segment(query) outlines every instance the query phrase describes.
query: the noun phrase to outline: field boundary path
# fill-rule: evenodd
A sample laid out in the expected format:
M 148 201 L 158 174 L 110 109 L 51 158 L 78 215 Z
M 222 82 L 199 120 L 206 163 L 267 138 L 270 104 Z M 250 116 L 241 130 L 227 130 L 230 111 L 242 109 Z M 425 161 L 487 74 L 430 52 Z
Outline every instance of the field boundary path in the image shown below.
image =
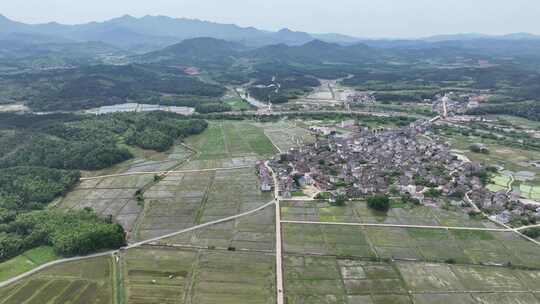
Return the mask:
M 496 228 L 474 227 L 466 227 L 444 226 L 415 225 L 401 224 L 388 224 L 366 223 L 361 223 L 339 222 L 329 222 L 307 221 L 283 220 L 282 219 L 281 223 L 297 224 L 304 224 L 327 225 L 336 225 L 351 226 L 374 227 L 380 227 L 403 228 L 411 228 L 430 229 L 453 230 L 483 231 L 504 232 L 511 232 L 515 230 L 511 228 Z
M 202 172 L 223 171 L 234 170 L 252 168 L 252 166 L 245 165 L 247 166 L 224 167 L 218 168 L 201 169 L 185 170 L 174 171 L 176 170 L 165 171 L 145 172 L 132 172 L 115 174 L 83 178 L 80 178 L 81 181 L 93 180 L 98 179 L 115 177 L 119 177 L 137 175 L 167 175 L 172 174 L 195 173 Z

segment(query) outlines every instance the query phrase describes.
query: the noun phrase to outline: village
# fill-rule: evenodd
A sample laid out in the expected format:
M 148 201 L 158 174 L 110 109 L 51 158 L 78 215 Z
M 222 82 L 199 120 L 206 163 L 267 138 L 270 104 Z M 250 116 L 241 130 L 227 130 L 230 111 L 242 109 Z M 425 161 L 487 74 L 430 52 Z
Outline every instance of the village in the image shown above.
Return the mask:
M 535 223 L 540 219 L 540 211 L 538 206 L 525 203 L 513 192 L 506 189 L 491 193 L 486 187 L 492 174 L 496 173 L 498 169 L 473 162 L 451 150 L 448 144 L 441 141 L 430 130 L 436 122 L 423 120 L 419 120 L 405 127 L 393 129 L 371 129 L 347 123 L 350 133 L 340 134 L 335 132 L 335 128 L 323 127 L 313 127 L 309 129 L 319 138 L 315 143 L 291 149 L 274 157 L 268 163 L 277 176 L 279 195 L 285 199 L 304 196 L 328 199 L 330 203 L 335 203 L 338 198 L 359 199 L 380 194 L 412 203 L 436 207 L 447 207 L 453 205 L 472 215 L 484 212 L 500 222 L 522 224 Z M 274 188 L 272 176 L 263 163 L 259 163 L 258 168 L 262 191 L 270 191 Z

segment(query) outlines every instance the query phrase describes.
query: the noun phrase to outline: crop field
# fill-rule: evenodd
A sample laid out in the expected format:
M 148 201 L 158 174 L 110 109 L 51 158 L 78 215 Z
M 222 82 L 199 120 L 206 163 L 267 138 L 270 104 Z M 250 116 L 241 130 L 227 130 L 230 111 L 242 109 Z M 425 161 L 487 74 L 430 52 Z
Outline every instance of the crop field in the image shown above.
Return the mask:
M 299 256 L 284 256 L 285 280 L 285 296 L 289 304 L 306 303 L 314 304 L 323 303 L 410 303 L 404 284 L 397 269 L 391 264 L 386 263 L 344 259 L 338 259 L 331 257 Z
M 249 156 L 263 158 L 272 155 L 277 152 L 270 141 L 265 135 L 262 129 L 251 123 L 243 122 L 234 122 L 226 121 L 224 122 L 212 122 L 206 130 L 201 134 L 188 138 L 187 143 L 199 151 L 198 160 L 205 160 L 229 159 L 233 158 Z
M 142 208 L 137 202 L 134 197 L 136 191 L 146 184 L 152 181 L 154 175 L 135 175 L 82 181 L 78 187 L 69 193 L 59 201 L 56 207 L 63 209 L 82 209 L 86 207 L 91 208 L 99 214 L 103 216 L 112 216 L 123 226 L 126 231 L 131 231 L 136 220 Z
M 162 240 L 158 243 L 160 244 L 171 246 L 228 249 L 233 248 L 238 251 L 244 250 L 273 251 L 275 246 L 275 217 L 274 206 L 270 206 L 249 216 L 239 218 L 232 221 L 222 223 L 191 232 Z
M 145 210 L 137 225 L 136 239 L 146 239 L 184 229 L 202 223 L 223 218 L 253 209 L 271 200 L 271 195 L 260 191 L 258 181 L 253 168 L 231 170 L 198 172 L 177 174 L 170 174 L 163 180 L 149 188 L 144 194 L 145 202 Z
M 183 250 L 157 247 L 153 248 L 141 248 L 129 250 L 122 258 L 123 263 L 127 303 L 132 304 L 143 303 L 147 304 L 192 303 L 208 304 L 235 303 L 258 303 L 269 304 L 275 302 L 274 271 L 274 259 L 272 255 L 244 253 L 227 251 L 209 250 Z
M 63 209 L 82 209 L 86 207 L 92 208 L 96 212 L 104 217 L 111 216 L 122 225 L 128 233 L 132 232 L 136 221 L 139 215 L 142 210 L 142 206 L 134 198 L 136 191 L 142 188 L 153 181 L 154 174 L 142 174 L 140 175 L 133 175 L 99 178 L 81 181 L 79 185 L 56 203 L 56 207 Z M 121 166 L 110 172 L 93 172 L 85 176 L 104 174 L 111 174 L 141 172 L 156 172 L 169 170 L 177 166 L 188 158 L 190 154 L 185 147 L 177 145 L 166 154 L 157 155 L 147 151 L 138 152 L 140 157 L 119 165 Z M 144 155 L 147 152 L 152 155 Z
M 500 145 L 492 141 L 487 141 L 477 137 L 472 136 L 468 137 L 460 135 L 452 135 L 449 139 L 452 148 L 461 150 L 470 160 L 481 162 L 492 165 L 501 165 L 507 170 L 516 172 L 521 171 L 531 171 L 540 174 L 540 169 L 527 165 L 529 162 L 538 160 L 538 151 L 521 149 L 508 146 Z M 477 153 L 470 152 L 469 149 L 470 145 L 481 142 L 484 143 L 488 148 L 490 152 L 489 154 Z
M 30 270 L 48 262 L 53 261 L 59 257 L 54 253 L 53 247 L 43 246 L 29 250 L 18 256 L 2 263 L 0 263 L 0 282 Z
M 104 304 L 113 303 L 112 261 L 110 257 L 102 257 L 80 261 L 66 263 L 51 267 L 17 283 L 0 290 L 0 304 L 44 304 L 61 303 L 84 304 Z
M 487 187 L 490 191 L 495 192 L 496 192 L 509 189 L 508 188 L 508 186 L 511 181 L 511 180 L 510 176 L 503 174 L 498 174 L 492 178 L 491 183 L 487 185 Z
M 445 262 L 451 261 L 459 263 L 488 264 L 507 264 L 518 265 L 528 267 L 540 268 L 540 260 L 535 256 L 538 252 L 537 246 L 521 238 L 516 234 L 508 232 L 469 231 L 410 228 L 380 227 L 367 227 L 336 225 L 297 224 L 287 223 L 282 225 L 284 236 L 284 249 L 286 253 L 295 254 L 307 253 L 311 254 L 343 256 L 351 256 L 357 258 L 389 258 L 397 260 L 407 260 Z
M 387 224 L 406 224 L 411 225 L 444 226 L 479 227 L 492 228 L 501 228 L 489 221 L 472 218 L 467 214 L 459 210 L 455 211 L 425 206 L 391 208 L 387 213 L 378 212 L 368 208 L 366 201 L 349 201 L 345 207 L 332 206 L 323 201 L 283 201 L 281 205 L 282 220 L 327 222 L 364 223 Z
M 163 152 L 158 152 L 150 150 L 145 150 L 137 147 L 127 146 L 126 147 L 134 156 L 134 158 L 106 169 L 93 171 L 83 171 L 83 177 L 91 177 L 130 172 L 147 172 L 166 171 L 177 166 L 189 158 L 193 153 L 180 144 L 176 144 L 169 151 Z
M 535 297 L 538 295 L 540 275 L 539 271 L 532 271 L 518 270 L 500 267 L 455 265 L 422 263 L 416 263 L 398 262 L 397 266 L 408 288 L 411 292 L 415 303 L 438 303 L 459 304 L 463 303 L 478 304 L 521 303 L 519 304 L 538 303 L 539 299 Z
M 540 272 L 534 271 L 517 270 L 501 267 L 456 265 L 408 262 L 395 263 L 345 259 L 345 258 L 290 255 L 284 257 L 285 279 L 285 294 L 288 304 L 303 303 L 335 303 L 404 304 L 416 303 L 429 304 L 437 303 L 444 304 L 462 303 L 473 304 L 492 304 L 507 303 L 518 304 L 538 303 L 537 293 L 539 288 Z
M 244 100 L 238 97 L 231 97 L 224 99 L 224 103 L 228 105 L 235 111 L 252 110 L 254 107 L 250 104 Z
M 297 147 L 301 145 L 312 143 L 316 140 L 307 129 L 297 126 L 291 122 L 277 122 L 279 123 L 266 124 L 262 124 L 263 129 L 264 127 L 264 132 L 277 147 L 282 151 L 287 151 L 292 148 Z
M 519 185 L 519 189 L 522 197 L 533 200 L 540 201 L 540 186 L 527 183 L 522 183 Z

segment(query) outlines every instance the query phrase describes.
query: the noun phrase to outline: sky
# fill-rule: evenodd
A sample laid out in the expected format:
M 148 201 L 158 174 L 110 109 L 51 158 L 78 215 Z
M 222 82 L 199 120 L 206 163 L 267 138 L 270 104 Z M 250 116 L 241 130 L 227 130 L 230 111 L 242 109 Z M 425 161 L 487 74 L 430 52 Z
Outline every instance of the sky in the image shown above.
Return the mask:
M 368 38 L 412 38 L 443 34 L 465 33 L 502 34 L 521 32 L 540 34 L 540 0 L 331 0 L 196 0 L 24 0 L 20 1 L 2 0 L 0 4 L 0 13 L 11 19 L 27 23 L 43 23 L 55 21 L 60 23 L 73 24 L 107 20 L 127 14 L 137 17 L 148 15 L 164 15 L 172 17 L 199 19 L 223 23 L 232 23 L 242 26 L 253 26 L 260 29 L 277 30 L 285 27 L 290 29 L 315 33 L 324 33 L 333 32 Z

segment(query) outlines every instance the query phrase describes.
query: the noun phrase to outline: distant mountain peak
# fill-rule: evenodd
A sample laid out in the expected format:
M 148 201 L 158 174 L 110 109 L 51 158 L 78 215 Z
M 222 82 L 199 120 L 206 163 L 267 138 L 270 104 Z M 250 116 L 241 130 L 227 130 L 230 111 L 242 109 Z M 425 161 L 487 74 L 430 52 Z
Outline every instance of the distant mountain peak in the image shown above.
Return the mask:
M 338 46 L 337 44 L 326 42 L 322 40 L 318 39 L 314 39 L 303 45 L 306 46 L 310 46 L 323 47 Z

